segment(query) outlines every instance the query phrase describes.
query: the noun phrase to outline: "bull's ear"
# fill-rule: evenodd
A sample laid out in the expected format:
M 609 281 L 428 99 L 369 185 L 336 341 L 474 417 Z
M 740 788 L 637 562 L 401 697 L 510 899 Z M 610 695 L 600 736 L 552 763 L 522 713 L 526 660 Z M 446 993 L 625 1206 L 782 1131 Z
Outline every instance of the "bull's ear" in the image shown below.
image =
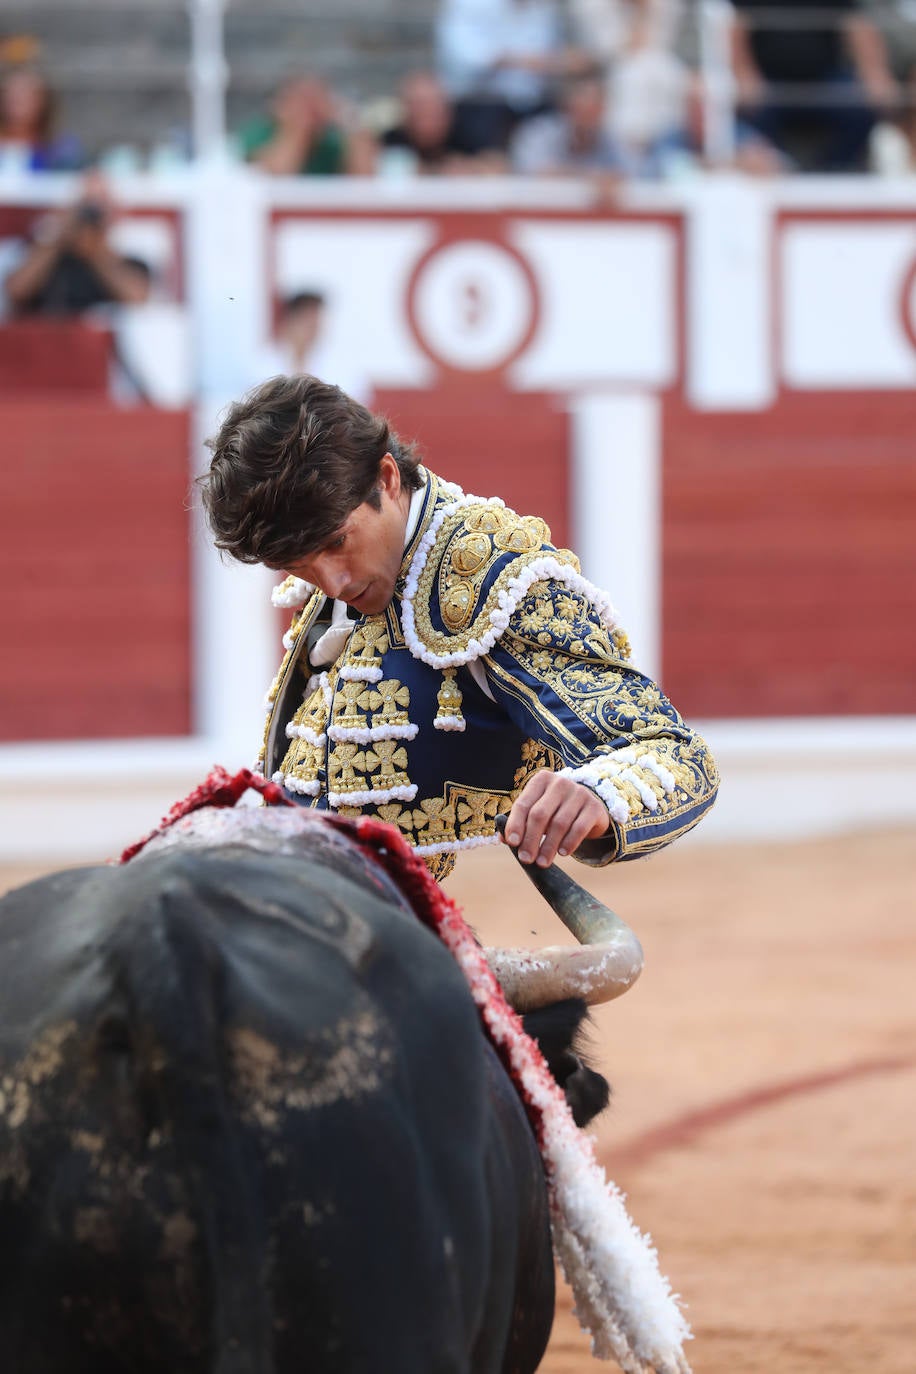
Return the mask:
M 563 1091 L 577 1126 L 584 1127 L 608 1107 L 611 1096 L 610 1085 L 604 1076 L 581 1062 L 576 1055 L 572 1057 L 576 1060 L 577 1068 L 569 1076 L 563 1084 Z
M 582 999 L 571 998 L 527 1013 L 523 1018 L 524 1030 L 537 1042 L 552 1075 L 562 1090 L 577 1125 L 581 1127 L 586 1125 L 608 1106 L 611 1094 L 610 1086 L 604 1076 L 592 1068 L 587 1061 L 581 1042 L 588 1020 L 587 1006 Z

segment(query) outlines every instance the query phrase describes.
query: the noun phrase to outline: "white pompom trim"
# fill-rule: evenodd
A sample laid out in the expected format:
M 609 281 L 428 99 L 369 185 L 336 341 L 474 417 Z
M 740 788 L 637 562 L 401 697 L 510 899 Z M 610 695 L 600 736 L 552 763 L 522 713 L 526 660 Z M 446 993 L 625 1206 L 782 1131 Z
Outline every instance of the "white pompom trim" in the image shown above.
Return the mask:
M 328 727 L 327 736 L 334 741 L 350 741 L 363 744 L 368 744 L 389 739 L 403 739 L 410 740 L 416 737 L 419 730 L 419 725 L 407 723 L 369 727 L 347 727 L 335 725 Z
M 624 825 L 629 818 L 629 807 L 625 799 L 615 790 L 611 784 L 602 778 L 592 766 L 586 765 L 575 769 L 567 768 L 559 770 L 558 775 L 568 777 L 595 792 L 607 806 L 612 820 Z
M 280 769 L 272 775 L 272 781 L 284 787 L 287 791 L 303 795 L 316 796 L 320 794 L 320 784 L 317 780 L 311 781 L 305 781 L 297 778 L 291 774 L 284 774 Z
M 445 731 L 454 731 L 463 732 L 466 728 L 466 722 L 464 718 L 460 716 L 437 716 L 433 722 L 434 729 Z
M 339 670 L 339 679 L 347 681 L 363 681 L 372 683 L 380 681 L 383 676 L 382 669 L 374 666 L 346 665 Z
M 432 844 L 415 846 L 415 852 L 420 855 L 434 855 L 501 843 L 499 835 L 494 834 L 487 836 L 474 836 L 456 840 L 440 842 Z
M 559 775 L 569 777 L 593 790 L 607 805 L 612 819 L 623 825 L 629 818 L 629 804 L 616 788 L 617 780 L 628 781 L 635 787 L 644 806 L 651 812 L 658 810 L 659 800 L 654 790 L 639 776 L 638 769 L 645 769 L 659 779 L 666 793 L 672 793 L 676 786 L 675 777 L 651 754 L 639 755 L 630 747 L 601 755 L 580 768 L 559 770 Z
M 327 736 L 324 732 L 316 733 L 310 726 L 300 725 L 289 722 L 284 730 L 288 739 L 300 738 L 316 748 L 321 748 L 326 744 Z
M 328 792 L 328 802 L 331 807 L 338 809 L 343 806 L 358 806 L 368 804 L 383 804 L 394 800 L 413 801 L 418 791 L 416 784 L 386 789 L 373 789 L 346 793 Z
M 658 760 L 654 754 L 646 754 L 639 759 L 639 766 L 651 771 L 660 781 L 666 793 L 671 794 L 676 790 L 676 780 L 673 774 Z
M 658 807 L 658 798 L 653 790 L 639 776 L 635 768 L 626 768 L 617 776 L 632 783 L 639 794 L 641 800 L 648 810 L 654 812 Z
M 274 587 L 271 593 L 271 602 L 275 607 L 283 609 L 296 609 L 304 605 L 315 590 L 314 586 L 299 578 L 290 576 Z

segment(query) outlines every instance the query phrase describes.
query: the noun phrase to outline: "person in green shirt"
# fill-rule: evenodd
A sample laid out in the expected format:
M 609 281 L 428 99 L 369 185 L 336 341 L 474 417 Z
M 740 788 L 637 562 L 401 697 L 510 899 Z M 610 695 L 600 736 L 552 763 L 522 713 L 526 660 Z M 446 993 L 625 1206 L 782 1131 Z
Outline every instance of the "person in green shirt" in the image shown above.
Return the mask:
M 243 159 L 274 175 L 310 175 L 373 174 L 375 159 L 374 142 L 365 130 L 348 130 L 336 114 L 334 97 L 323 83 L 313 77 L 295 77 L 284 83 L 273 98 L 268 112 L 249 121 L 240 131 L 239 141 Z

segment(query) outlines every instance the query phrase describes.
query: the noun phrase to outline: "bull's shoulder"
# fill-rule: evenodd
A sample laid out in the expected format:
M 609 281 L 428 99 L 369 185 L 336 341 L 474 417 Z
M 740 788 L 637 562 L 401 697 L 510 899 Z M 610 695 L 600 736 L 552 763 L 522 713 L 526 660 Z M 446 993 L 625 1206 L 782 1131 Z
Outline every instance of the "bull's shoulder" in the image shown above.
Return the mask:
M 401 890 L 385 870 L 356 839 L 350 822 L 334 815 L 304 808 L 281 806 L 228 808 L 211 806 L 192 812 L 154 837 L 138 857 L 144 861 L 165 853 L 197 854 L 206 860 L 231 850 L 247 879 L 254 876 L 262 859 L 297 859 L 313 876 L 342 874 L 349 883 L 377 896 L 383 901 L 406 905 Z

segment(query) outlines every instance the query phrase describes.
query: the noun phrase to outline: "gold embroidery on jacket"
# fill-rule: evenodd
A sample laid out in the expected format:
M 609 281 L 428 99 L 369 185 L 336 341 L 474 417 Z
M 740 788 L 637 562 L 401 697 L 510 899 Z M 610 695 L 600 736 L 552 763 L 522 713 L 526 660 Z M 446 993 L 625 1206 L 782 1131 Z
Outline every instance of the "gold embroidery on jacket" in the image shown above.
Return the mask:
M 513 785 L 513 797 L 518 794 L 534 774 L 545 769 L 558 772 L 564 765 L 562 757 L 540 740 L 529 738 L 522 745 L 521 757 L 522 761 L 514 776 Z
M 441 853 L 421 856 L 432 876 L 437 882 L 442 883 L 454 870 L 457 855 L 453 852 L 443 852 Z
M 298 642 L 301 635 L 312 623 L 326 599 L 324 594 L 317 587 L 301 609 L 292 614 L 289 630 L 291 647 L 286 651 L 267 694 L 268 709 L 264 727 L 260 752 L 256 761 L 260 770 L 264 771 L 267 766 L 267 746 L 275 708 L 281 690 L 294 661 L 299 657 L 300 646 Z M 283 585 L 292 580 L 287 578 Z
M 544 549 L 550 538 L 549 527 L 537 517 L 522 517 L 504 507 L 483 505 L 460 508 L 444 521 L 422 572 L 413 604 L 417 636 L 425 647 L 438 655 L 465 651 L 472 640 L 479 640 L 491 627 L 490 614 L 499 607 L 499 594 L 529 563 L 546 555 L 578 570 L 578 561 L 569 550 Z M 434 596 L 446 630 L 438 631 L 432 624 L 430 605 Z M 483 599 L 483 585 L 496 563 L 506 562 Z M 515 555 L 506 563 L 507 552 Z
M 347 666 L 364 667 L 379 667 L 381 658 L 388 652 L 389 646 L 388 631 L 384 615 L 373 617 L 357 626 L 347 646 L 345 661 Z

